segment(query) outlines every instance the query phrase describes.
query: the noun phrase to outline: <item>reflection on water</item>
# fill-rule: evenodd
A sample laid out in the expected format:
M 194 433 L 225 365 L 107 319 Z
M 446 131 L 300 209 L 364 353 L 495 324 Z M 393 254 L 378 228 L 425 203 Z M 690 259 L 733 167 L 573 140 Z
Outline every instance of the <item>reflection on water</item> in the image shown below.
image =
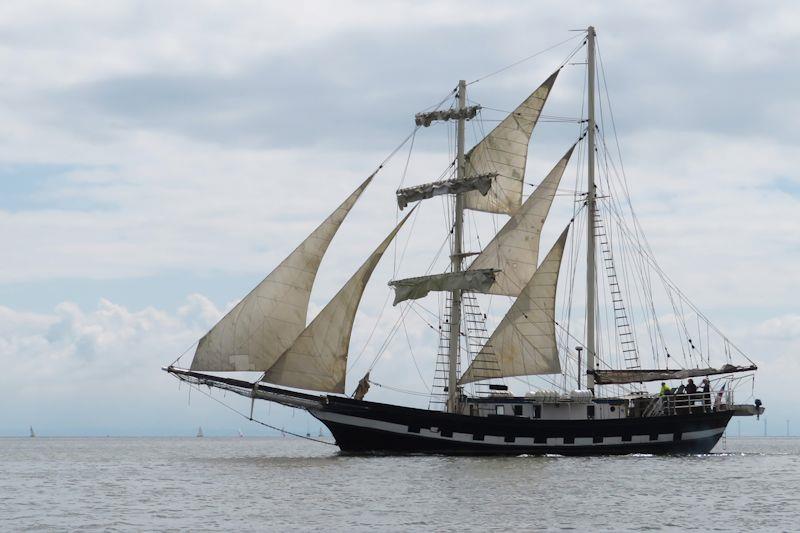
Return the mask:
M 102 438 L 94 439 L 0 439 L 0 530 L 38 529 L 262 529 L 437 530 L 536 529 L 619 530 L 700 528 L 704 530 L 795 529 L 800 521 L 800 504 L 796 495 L 800 473 L 800 439 L 729 438 L 710 454 L 668 457 L 644 455 L 579 458 L 552 456 L 482 457 L 406 456 L 369 457 L 340 455 L 336 448 L 293 438 Z

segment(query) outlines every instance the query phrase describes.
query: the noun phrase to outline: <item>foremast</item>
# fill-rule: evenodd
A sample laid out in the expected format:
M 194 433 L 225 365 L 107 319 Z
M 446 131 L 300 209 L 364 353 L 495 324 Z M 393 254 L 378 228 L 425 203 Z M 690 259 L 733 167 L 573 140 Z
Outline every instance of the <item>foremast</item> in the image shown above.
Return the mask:
M 460 346 L 462 289 L 456 288 L 450 291 L 451 300 L 448 351 L 448 393 L 447 408 L 448 412 L 458 412 L 458 366 L 460 354 Z M 453 231 L 451 255 L 451 269 L 453 273 L 461 272 L 462 268 L 463 252 L 462 248 L 463 232 L 464 199 L 463 192 L 455 194 L 453 223 Z M 465 177 L 465 132 L 466 84 L 465 80 L 460 80 L 458 84 L 457 142 L 456 179 L 462 181 Z
M 587 96 L 588 129 L 587 186 L 587 257 L 586 280 L 586 325 L 587 389 L 594 391 L 594 375 L 596 355 L 596 341 L 595 334 L 596 318 L 595 314 L 597 302 L 596 293 L 596 272 L 595 249 L 596 232 L 595 228 L 596 206 L 595 171 L 595 99 L 594 95 L 595 85 L 595 28 L 591 25 L 587 31 L 587 81 L 588 85 Z

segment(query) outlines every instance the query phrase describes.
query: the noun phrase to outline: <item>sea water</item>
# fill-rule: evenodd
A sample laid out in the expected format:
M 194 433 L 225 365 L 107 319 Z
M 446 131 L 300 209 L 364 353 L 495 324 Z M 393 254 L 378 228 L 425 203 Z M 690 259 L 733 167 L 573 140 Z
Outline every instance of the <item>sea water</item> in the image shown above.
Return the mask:
M 729 438 L 710 454 L 664 457 L 643 455 L 577 458 L 554 456 L 541 457 L 349 456 L 339 454 L 337 448 L 301 439 L 263 438 L 0 438 L 0 529 L 4 531 L 47 530 L 194 530 L 280 531 L 295 530 L 363 531 L 620 530 L 800 530 L 800 439 L 754 438 Z

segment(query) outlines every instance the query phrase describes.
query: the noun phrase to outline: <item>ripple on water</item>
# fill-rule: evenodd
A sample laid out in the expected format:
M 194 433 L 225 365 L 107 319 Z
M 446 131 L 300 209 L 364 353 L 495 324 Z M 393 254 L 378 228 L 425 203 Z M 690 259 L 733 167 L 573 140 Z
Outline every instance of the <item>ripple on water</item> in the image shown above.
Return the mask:
M 291 438 L 203 439 L 4 439 L 0 440 L 0 529 L 102 529 L 123 530 L 172 529 L 263 529 L 440 530 L 444 529 L 587 530 L 646 530 L 662 528 L 720 530 L 762 529 L 791 530 L 800 522 L 800 506 L 794 492 L 800 472 L 800 439 L 730 439 L 712 454 L 655 457 L 649 454 L 606 457 L 521 456 L 513 457 L 380 456 L 366 457 L 342 455 L 332 448 Z

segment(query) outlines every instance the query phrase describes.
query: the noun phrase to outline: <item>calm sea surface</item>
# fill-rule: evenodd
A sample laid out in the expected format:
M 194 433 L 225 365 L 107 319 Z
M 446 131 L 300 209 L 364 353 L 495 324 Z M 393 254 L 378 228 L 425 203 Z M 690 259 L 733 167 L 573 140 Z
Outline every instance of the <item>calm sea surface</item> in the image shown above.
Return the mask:
M 5 438 L 0 439 L 0 527 L 3 531 L 40 530 L 351 530 L 581 530 L 800 530 L 800 439 L 730 438 L 711 455 L 674 457 L 631 456 L 584 458 L 550 457 L 474 458 L 428 457 L 340 457 L 336 448 L 293 438 Z

